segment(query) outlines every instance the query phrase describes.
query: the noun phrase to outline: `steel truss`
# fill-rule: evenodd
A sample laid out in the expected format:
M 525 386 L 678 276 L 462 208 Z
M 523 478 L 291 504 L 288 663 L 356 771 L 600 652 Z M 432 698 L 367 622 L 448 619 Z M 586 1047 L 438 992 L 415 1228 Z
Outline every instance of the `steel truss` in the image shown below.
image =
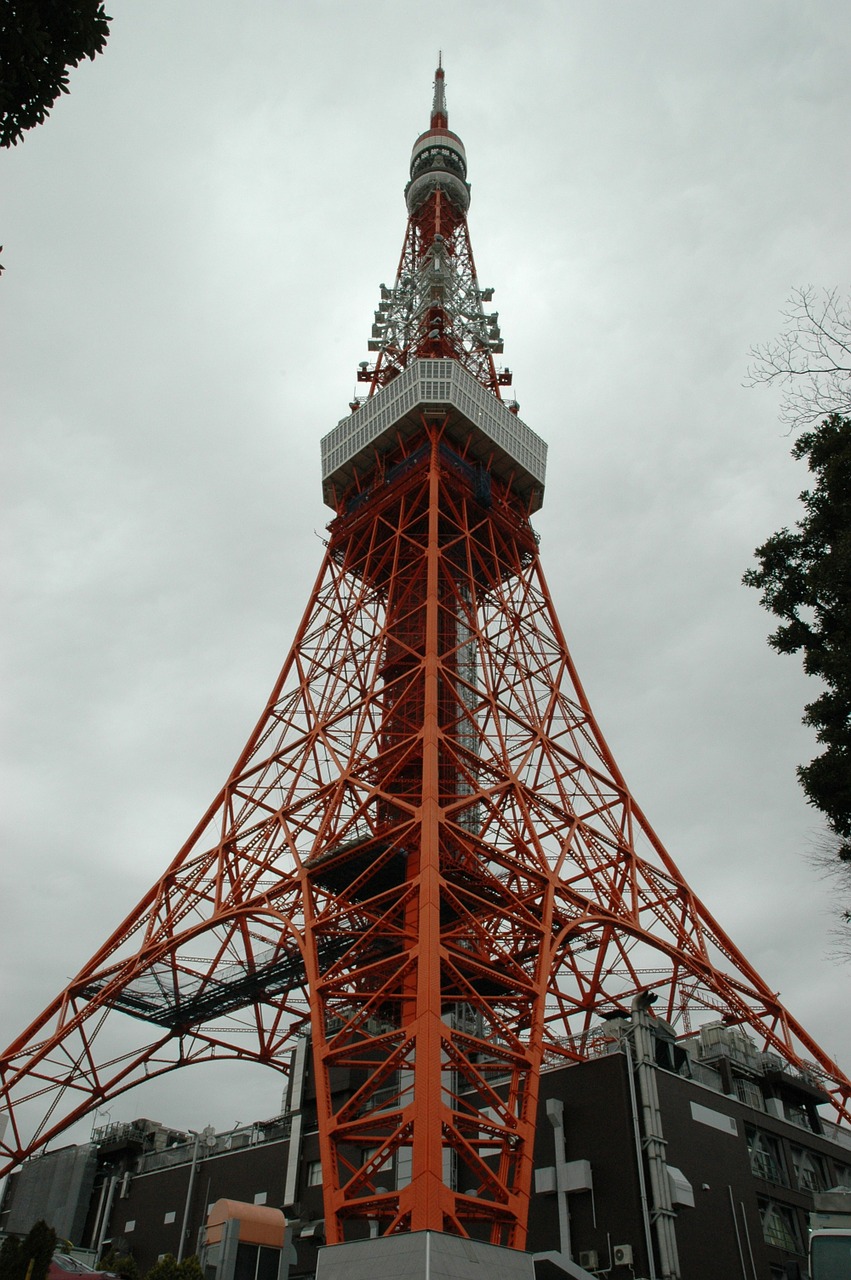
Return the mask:
M 96 1107 L 143 1081 L 191 1064 L 231 1057 L 284 1069 L 297 1038 L 312 1035 L 328 1242 L 335 1243 L 377 1221 L 381 1232 L 430 1229 L 524 1247 L 539 1076 L 543 1064 L 586 1060 L 605 1042 L 604 1015 L 629 1012 L 635 996 L 652 994 L 673 1035 L 688 1041 L 709 1021 L 738 1027 L 824 1088 L 839 1120 L 851 1121 L 851 1084 L 785 1009 L 693 893 L 638 808 L 594 720 L 556 618 L 509 455 L 494 452 L 471 417 L 422 408 L 418 422 L 359 453 L 330 531 L 327 553 L 289 655 L 262 715 L 225 785 L 167 871 L 73 981 L 0 1058 L 0 1112 L 9 1118 L 0 1149 L 8 1169 Z M 415 358 L 457 359 L 496 397 L 510 375 L 496 375 L 491 355 L 501 347 L 494 317 L 484 316 L 467 229 L 464 147 L 448 129 L 439 67 L 431 131 L 416 143 L 411 177 L 429 194 L 411 213 L 396 284 L 376 314 L 376 365 L 358 375 L 374 393 Z
M 601 1013 L 623 1010 L 648 987 L 658 994 L 657 1009 L 683 1038 L 717 1018 L 751 1029 L 762 1047 L 822 1081 L 840 1118 L 849 1119 L 850 1083 L 787 1012 L 696 898 L 633 801 L 592 716 L 555 617 L 530 526 L 508 491 L 496 483 L 487 496 L 442 422 L 424 418 L 409 464 L 334 522 L 324 563 L 289 657 L 257 727 L 222 791 L 170 868 L 89 964 L 0 1061 L 0 1106 L 12 1118 L 2 1148 L 11 1163 L 30 1153 L 87 1111 L 144 1079 L 193 1063 L 231 1056 L 284 1068 L 286 1047 L 312 1027 L 329 1242 L 345 1238 L 350 1222 L 377 1218 L 382 1231 L 438 1229 L 523 1247 L 539 1075 L 543 1062 L 581 1060 L 597 1051 Z M 40 1116 L 31 1139 L 22 1130 L 34 1110 Z
M 440 189 L 409 217 L 394 287 L 384 293 L 376 313 L 372 344 L 379 352 L 373 369 L 362 368 L 358 380 L 370 383 L 370 395 L 388 383 L 415 358 L 454 358 L 499 398 L 501 386 L 510 382 L 510 375 L 497 374 L 492 354 L 503 350 L 496 313 L 484 313 L 483 291 L 478 281 L 467 221 Z

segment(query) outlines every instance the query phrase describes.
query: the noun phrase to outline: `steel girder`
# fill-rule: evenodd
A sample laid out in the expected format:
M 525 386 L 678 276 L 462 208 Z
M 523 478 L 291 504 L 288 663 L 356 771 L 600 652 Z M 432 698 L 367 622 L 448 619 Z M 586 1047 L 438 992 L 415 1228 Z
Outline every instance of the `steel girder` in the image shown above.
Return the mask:
M 358 376 L 370 384 L 370 396 L 388 383 L 415 358 L 454 358 L 497 397 L 501 399 L 500 380 L 494 364 L 493 349 L 503 350 L 493 336 L 498 332 L 495 315 L 487 316 L 483 308 L 483 293 L 478 281 L 467 220 L 440 189 L 409 217 L 394 286 L 387 294 L 386 314 L 376 313 L 376 345 L 379 349 L 374 368 Z
M 718 1018 L 750 1030 L 758 1042 L 827 1089 L 839 1118 L 849 1120 L 850 1083 L 784 1008 L 689 888 L 631 796 L 594 721 L 555 616 L 528 521 L 508 490 L 496 484 L 485 500 L 446 423 L 423 417 L 422 434 L 405 445 L 413 460 L 333 523 L 325 560 L 288 659 L 255 731 L 218 797 L 163 877 L 61 995 L 0 1059 L 0 1108 L 12 1117 L 2 1147 L 13 1164 L 85 1113 L 144 1079 L 192 1063 L 233 1056 L 284 1069 L 289 1045 L 312 1028 L 329 1241 L 343 1239 L 356 1221 L 378 1220 L 382 1231 L 429 1229 L 473 1234 L 519 1248 L 524 1244 L 539 1070 L 543 1063 L 583 1060 L 601 1049 L 601 1013 L 629 1010 L 634 995 L 652 989 L 665 1020 L 685 1039 Z
M 687 1041 L 712 1020 L 738 1027 L 825 1090 L 839 1120 L 851 1121 L 851 1084 L 787 1011 L 699 901 L 638 808 L 596 724 L 566 646 L 539 562 L 536 539 L 508 471 L 489 466 L 472 418 L 453 420 L 432 408 L 379 457 L 366 449 L 351 491 L 341 495 L 325 558 L 289 655 L 262 715 L 225 785 L 163 876 L 68 986 L 0 1058 L 0 1108 L 9 1118 L 0 1150 L 8 1169 L 85 1114 L 144 1080 L 195 1063 L 234 1057 L 284 1070 L 296 1039 L 311 1034 L 329 1243 L 377 1221 L 382 1232 L 423 1229 L 469 1234 L 522 1249 L 525 1237 L 539 1074 L 543 1064 L 586 1060 L 610 1041 L 601 1016 L 629 1012 L 634 997 L 652 993 L 671 1033 Z M 358 375 L 376 393 L 414 358 L 455 359 L 498 397 L 496 319 L 484 316 L 465 216 L 438 182 L 428 199 L 411 212 L 395 288 L 384 291 L 376 322 L 376 366 Z M 432 122 L 438 137 L 446 125 L 441 73 Z

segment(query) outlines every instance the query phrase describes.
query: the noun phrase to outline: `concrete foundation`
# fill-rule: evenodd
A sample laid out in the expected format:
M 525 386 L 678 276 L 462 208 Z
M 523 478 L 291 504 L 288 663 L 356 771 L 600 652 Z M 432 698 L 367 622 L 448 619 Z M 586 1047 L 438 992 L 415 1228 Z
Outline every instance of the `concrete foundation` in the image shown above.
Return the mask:
M 317 1280 L 406 1280 L 535 1280 L 534 1262 L 530 1254 L 452 1235 L 427 1231 L 387 1236 L 326 1247 L 319 1251 Z

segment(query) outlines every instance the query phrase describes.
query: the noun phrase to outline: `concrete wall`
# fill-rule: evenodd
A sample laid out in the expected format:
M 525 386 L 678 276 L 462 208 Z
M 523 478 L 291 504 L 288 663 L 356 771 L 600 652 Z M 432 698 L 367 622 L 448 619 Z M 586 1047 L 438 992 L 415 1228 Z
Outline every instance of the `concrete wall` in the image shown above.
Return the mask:
M 92 1143 L 80 1146 L 64 1148 L 25 1163 L 18 1172 L 14 1185 L 14 1194 L 4 1226 L 9 1233 L 24 1235 L 38 1219 L 44 1219 L 57 1233 L 59 1237 L 77 1243 L 81 1240 L 93 1188 L 97 1162 L 97 1149 Z

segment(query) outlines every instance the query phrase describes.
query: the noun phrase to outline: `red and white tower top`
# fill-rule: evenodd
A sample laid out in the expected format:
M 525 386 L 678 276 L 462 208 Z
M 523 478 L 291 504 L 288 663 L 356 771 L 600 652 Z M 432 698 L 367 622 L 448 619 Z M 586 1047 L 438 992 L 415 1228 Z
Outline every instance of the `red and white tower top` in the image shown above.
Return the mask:
M 370 397 L 417 358 L 449 358 L 457 360 L 500 399 L 502 387 L 512 383 L 509 370 L 496 371 L 493 357 L 503 351 L 497 312 L 486 313 L 483 304 L 492 301 L 493 289 L 479 286 L 466 220 L 470 199 L 466 152 L 460 137 L 449 129 L 443 67 L 437 66 L 429 128 L 417 138 L 412 150 L 409 181 L 405 189 L 408 223 L 394 287 L 382 286 L 368 349 L 378 354 L 374 364 L 362 363 L 357 380 L 370 384 Z
M 518 403 L 501 398 L 513 377 L 508 369 L 497 371 L 493 356 L 504 351 L 496 313 L 483 309 L 493 296 L 493 289 L 479 286 L 466 218 L 470 202 L 466 152 L 460 137 L 449 129 L 443 67 L 437 66 L 429 127 L 414 143 L 405 195 L 409 218 L 394 287 L 382 284 L 368 349 L 376 354 L 374 362 L 362 361 L 357 381 L 370 384 L 367 397 L 350 402 L 352 413 L 322 440 L 323 490 L 326 502 L 338 511 L 354 490 L 360 492 L 378 457 L 407 433 L 418 429 L 420 411 L 439 405 L 453 408 L 459 442 L 467 455 L 506 483 L 528 513 L 537 509 L 542 502 L 547 445 L 518 418 Z
M 448 115 L 445 103 L 445 74 L 442 67 L 442 52 L 439 56 L 438 66 L 435 74 L 434 95 L 431 122 L 431 129 L 448 127 Z
M 418 137 L 412 150 L 410 166 L 410 180 L 405 192 L 409 215 L 414 216 L 421 210 L 426 200 L 434 200 L 438 190 L 442 190 L 458 212 L 466 214 L 470 201 L 470 187 L 466 180 L 467 166 L 465 149 L 460 137 L 448 129 L 448 112 L 446 106 L 444 70 L 439 64 L 435 74 L 433 102 L 429 129 Z

